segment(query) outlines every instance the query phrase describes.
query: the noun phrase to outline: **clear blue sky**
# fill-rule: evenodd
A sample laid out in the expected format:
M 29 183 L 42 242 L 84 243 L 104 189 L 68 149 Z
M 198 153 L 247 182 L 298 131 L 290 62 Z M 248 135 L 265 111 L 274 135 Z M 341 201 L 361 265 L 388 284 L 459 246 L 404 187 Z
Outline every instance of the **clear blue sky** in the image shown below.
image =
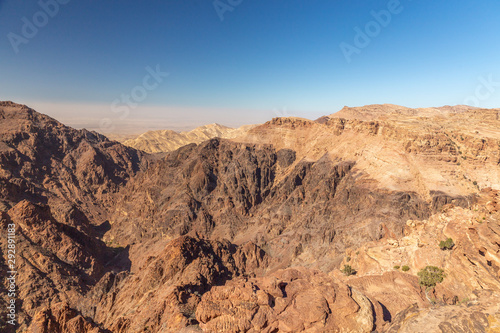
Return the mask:
M 339 110 L 344 105 L 355 106 L 378 103 L 393 103 L 412 107 L 462 104 L 481 84 L 480 77 L 500 82 L 500 3 L 496 0 L 472 1 L 401 0 L 398 13 L 391 14 L 390 22 L 373 33 L 370 42 L 351 55 L 351 62 L 346 61 L 340 46 L 342 42 L 355 46 L 356 26 L 363 30 L 374 18 L 370 11 L 387 10 L 390 1 L 242 0 L 219 0 L 223 4 L 233 3 L 232 10 L 224 12 L 221 21 L 212 0 L 112 1 L 71 0 L 66 4 L 60 4 L 59 12 L 45 22 L 38 1 L 0 1 L 0 99 L 23 102 L 109 105 L 123 94 L 143 84 L 147 65 L 154 69 L 157 65 L 169 75 L 140 102 L 138 107 L 189 107 L 227 110 L 214 117 L 230 118 L 233 123 L 249 121 L 248 111 L 227 111 L 232 110 L 253 110 L 256 122 L 273 118 L 272 110 L 313 118 Z M 23 37 L 23 16 L 32 24 L 35 16 L 40 26 L 36 34 L 17 45 L 18 53 L 14 49 L 8 33 Z M 483 107 L 500 107 L 500 83 L 489 94 L 481 94 L 478 100 Z M 187 112 L 176 117 L 197 117 Z

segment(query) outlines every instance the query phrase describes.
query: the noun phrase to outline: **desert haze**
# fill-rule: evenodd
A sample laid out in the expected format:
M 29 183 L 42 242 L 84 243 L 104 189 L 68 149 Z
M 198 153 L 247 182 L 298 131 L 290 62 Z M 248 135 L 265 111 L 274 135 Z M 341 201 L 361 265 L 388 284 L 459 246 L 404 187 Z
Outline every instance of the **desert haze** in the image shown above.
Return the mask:
M 24 105 L 0 101 L 0 211 L 4 235 L 15 225 L 19 332 L 268 332 L 500 332 L 500 109 L 485 109 L 460 106 L 414 109 L 389 104 L 347 108 L 315 120 L 292 117 L 275 118 L 263 124 L 233 129 L 214 123 L 189 132 L 153 131 L 120 143 L 95 132 L 73 129 Z M 1 266 L 7 271 L 7 237 L 1 237 Z M 8 330 L 6 306 L 1 308 L 0 331 Z M 7 303 L 7 284 L 1 294 Z

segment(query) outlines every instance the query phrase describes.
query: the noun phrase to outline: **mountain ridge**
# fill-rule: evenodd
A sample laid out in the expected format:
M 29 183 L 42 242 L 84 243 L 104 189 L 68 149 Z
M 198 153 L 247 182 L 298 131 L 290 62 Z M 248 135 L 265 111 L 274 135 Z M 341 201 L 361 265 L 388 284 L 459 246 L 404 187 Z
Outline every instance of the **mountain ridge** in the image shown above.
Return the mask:
M 150 153 L 162 153 L 169 152 L 188 144 L 193 143 L 197 144 L 216 137 L 225 138 L 233 138 L 241 135 L 256 125 L 245 125 L 238 128 L 232 128 L 222 125 L 214 123 L 215 124 L 203 125 L 189 131 L 178 132 L 171 130 L 161 130 L 149 131 L 142 134 L 133 139 L 124 140 L 122 144 Z

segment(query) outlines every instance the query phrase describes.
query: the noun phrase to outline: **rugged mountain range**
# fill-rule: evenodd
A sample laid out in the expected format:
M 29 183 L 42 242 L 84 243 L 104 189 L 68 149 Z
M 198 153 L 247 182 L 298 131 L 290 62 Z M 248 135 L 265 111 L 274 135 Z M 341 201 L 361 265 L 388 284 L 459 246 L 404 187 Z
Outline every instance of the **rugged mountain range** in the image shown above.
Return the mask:
M 374 332 L 496 332 L 500 330 L 500 202 L 500 138 L 498 110 L 469 108 L 465 106 L 417 109 L 388 105 L 347 108 L 314 121 L 300 118 L 278 118 L 246 130 L 231 139 L 208 138 L 163 154 L 149 154 L 120 144 L 94 132 L 71 129 L 27 107 L 10 102 L 0 102 L 0 165 L 2 229 L 15 222 L 19 332 Z M 1 238 L 2 270 L 6 271 L 7 238 Z M 2 331 L 10 329 L 3 306 L 0 321 Z M 436 267 L 437 278 L 422 275 L 428 266 Z M 439 247 L 449 237 L 454 244 Z M 3 302 L 7 302 L 7 294 L 2 290 Z
M 171 130 L 163 130 L 149 131 L 140 135 L 135 138 L 128 139 L 122 142 L 125 145 L 149 153 L 169 152 L 191 143 L 195 143 L 198 144 L 204 141 L 214 138 L 232 138 L 243 135 L 246 131 L 258 125 L 245 125 L 238 128 L 233 128 L 213 123 L 215 124 L 206 125 L 198 127 L 190 131 L 178 132 Z

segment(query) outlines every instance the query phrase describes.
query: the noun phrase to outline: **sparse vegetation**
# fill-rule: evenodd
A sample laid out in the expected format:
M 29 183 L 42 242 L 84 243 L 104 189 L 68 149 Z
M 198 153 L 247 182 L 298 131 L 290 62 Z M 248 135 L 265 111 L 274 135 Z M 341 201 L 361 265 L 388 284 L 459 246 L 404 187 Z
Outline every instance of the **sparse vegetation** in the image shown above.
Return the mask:
M 435 266 L 426 266 L 426 267 L 417 273 L 417 274 L 419 278 L 419 284 L 428 288 L 432 288 L 436 286 L 437 283 L 441 283 L 444 279 L 445 275 L 443 270 Z
M 348 256 L 346 258 L 346 262 L 350 262 L 351 258 L 352 257 Z
M 406 272 L 410 270 L 410 267 L 407 265 L 403 265 L 405 266 L 401 266 L 403 267 L 401 268 L 403 272 Z
M 394 269 L 398 270 L 401 268 L 399 267 L 401 266 L 397 265 L 393 267 Z
M 344 266 L 341 270 L 342 273 L 347 276 L 353 275 L 357 272 L 349 265 L 344 265 Z
M 454 246 L 455 244 L 452 238 L 449 238 L 445 241 L 441 241 L 439 244 L 440 249 L 443 250 L 451 250 Z
M 477 181 L 473 181 L 473 185 L 476 186 L 477 186 L 478 182 L 477 184 Z

